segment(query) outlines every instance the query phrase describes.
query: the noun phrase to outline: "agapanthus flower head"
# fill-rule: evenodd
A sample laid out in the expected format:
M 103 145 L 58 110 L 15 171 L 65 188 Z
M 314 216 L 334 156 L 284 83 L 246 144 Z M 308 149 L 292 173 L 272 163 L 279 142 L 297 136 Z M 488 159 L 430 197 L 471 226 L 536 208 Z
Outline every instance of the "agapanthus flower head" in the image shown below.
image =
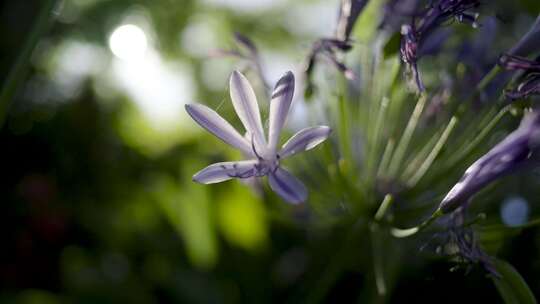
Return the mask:
M 204 168 L 193 176 L 193 180 L 199 183 L 206 184 L 216 183 L 236 178 L 242 179 L 247 178 L 268 176 L 270 188 L 286 201 L 292 203 L 299 203 L 307 200 L 307 189 L 298 179 L 281 166 L 281 160 L 303 151 L 309 150 L 326 140 L 332 130 L 326 126 L 321 126 L 306 128 L 296 133 L 278 150 L 280 133 L 283 127 L 292 102 L 294 91 L 294 75 L 288 71 L 277 83 L 274 89 L 270 103 L 269 126 L 267 139 L 264 132 L 256 96 L 248 80 L 239 71 L 234 71 L 230 78 L 230 92 L 233 106 L 245 129 L 246 136 L 241 135 L 224 119 L 211 109 L 201 104 L 186 104 L 186 109 L 190 116 L 200 125 L 208 131 L 230 145 L 238 149 L 248 156 L 249 160 L 216 163 Z
M 524 72 L 518 85 L 515 89 L 505 92 L 505 95 L 512 100 L 525 98 L 534 95 L 540 94 L 540 60 L 530 60 L 526 58 L 507 54 L 500 57 L 499 64 L 507 70 L 520 70 Z
M 442 201 L 439 208 L 442 212 L 447 213 L 459 207 L 466 205 L 471 197 L 487 185 L 499 178 L 522 167 L 530 160 L 534 158 L 540 149 L 540 111 L 534 111 L 525 115 L 519 127 L 471 165 L 465 172 L 458 183 L 451 189 Z

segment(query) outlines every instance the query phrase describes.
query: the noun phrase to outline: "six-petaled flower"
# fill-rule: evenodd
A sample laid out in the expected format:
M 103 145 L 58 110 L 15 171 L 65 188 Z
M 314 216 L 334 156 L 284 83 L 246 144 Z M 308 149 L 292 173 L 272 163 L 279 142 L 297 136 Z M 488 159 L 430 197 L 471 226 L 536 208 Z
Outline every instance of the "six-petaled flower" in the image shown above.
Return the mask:
M 217 183 L 234 178 L 242 179 L 247 178 L 268 176 L 270 188 L 286 201 L 292 203 L 299 203 L 307 200 L 307 190 L 303 183 L 281 166 L 280 161 L 297 153 L 311 149 L 325 140 L 329 136 L 331 129 L 326 126 L 321 126 L 306 128 L 296 133 L 278 150 L 280 134 L 286 120 L 293 98 L 295 81 L 292 73 L 288 72 L 279 80 L 274 89 L 270 103 L 268 142 L 266 139 L 255 94 L 247 79 L 240 72 L 234 71 L 230 78 L 230 91 L 233 107 L 245 128 L 246 136 L 241 135 L 224 119 L 211 109 L 201 104 L 192 104 L 186 105 L 186 110 L 195 121 L 204 128 L 225 142 L 241 151 L 251 159 L 232 162 L 224 162 L 213 164 L 196 173 L 193 177 L 194 181 L 205 184 Z

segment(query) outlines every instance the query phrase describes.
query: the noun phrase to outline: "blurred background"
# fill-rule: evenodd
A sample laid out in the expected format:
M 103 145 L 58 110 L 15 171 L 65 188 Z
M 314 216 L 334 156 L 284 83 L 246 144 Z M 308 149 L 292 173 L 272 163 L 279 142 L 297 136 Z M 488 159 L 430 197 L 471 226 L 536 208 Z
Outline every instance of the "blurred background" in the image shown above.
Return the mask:
M 311 220 L 308 206 L 289 206 L 269 191 L 257 192 L 236 181 L 206 187 L 191 182 L 191 175 L 209 163 L 242 157 L 194 124 L 184 110 L 185 103 L 204 102 L 238 126 L 229 100 L 228 77 L 233 69 L 243 69 L 246 63 L 237 58 L 211 56 L 216 49 L 235 49 L 233 33 L 237 31 L 251 38 L 258 45 L 267 81 L 271 85 L 287 70 L 294 71 L 298 79 L 295 104 L 287 125 L 290 133 L 320 119 L 302 95 L 301 65 L 315 39 L 334 35 L 339 0 L 63 0 L 13 0 L 0 3 L 0 84 L 6 93 L 0 97 L 1 212 L 0 219 L 0 303 L 236 303 L 307 302 L 310 298 L 333 303 L 373 300 L 373 276 L 366 271 L 370 249 L 359 244 L 350 254 L 335 256 L 337 238 L 343 238 L 347 225 L 329 225 Z M 453 301 L 472 291 L 490 304 L 501 300 L 482 270 L 454 273 L 446 260 L 418 250 L 427 240 L 408 245 L 398 242 L 393 246 L 411 249 L 407 254 L 427 256 L 405 262 L 387 301 L 399 303 L 404 299 L 421 303 Z M 521 272 L 535 293 L 540 296 L 539 231 L 535 227 L 514 235 L 496 249 Z M 536 0 L 504 1 L 492 1 L 482 12 L 495 18 L 498 31 L 514 42 L 534 19 L 540 8 Z M 521 224 L 531 211 L 526 198 L 514 195 L 509 198 Z M 265 89 L 255 73 L 247 73 L 259 93 Z M 486 58 L 496 58 L 502 49 L 487 49 Z M 344 259 L 344 267 L 328 266 L 336 259 Z M 327 281 L 323 273 L 340 273 Z M 493 209 L 503 208 L 503 199 Z M 371 21 L 380 22 L 378 14 Z

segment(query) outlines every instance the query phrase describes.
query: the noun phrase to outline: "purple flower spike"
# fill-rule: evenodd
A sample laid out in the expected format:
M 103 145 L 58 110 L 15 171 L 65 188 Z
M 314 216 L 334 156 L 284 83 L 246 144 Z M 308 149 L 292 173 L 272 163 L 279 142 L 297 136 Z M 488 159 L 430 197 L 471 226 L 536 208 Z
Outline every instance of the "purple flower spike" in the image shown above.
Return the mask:
M 459 182 L 451 189 L 441 203 L 439 208 L 442 212 L 447 213 L 467 203 L 471 197 L 487 185 L 495 180 L 520 168 L 533 158 L 540 148 L 540 111 L 534 111 L 525 115 L 518 129 L 511 133 L 502 141 L 471 165 L 466 171 Z
M 205 106 L 198 104 L 186 105 L 186 110 L 195 121 L 208 131 L 232 146 L 240 150 L 251 159 L 234 162 L 223 162 L 210 165 L 194 175 L 193 180 L 198 183 L 207 184 L 217 183 L 235 178 L 244 179 L 254 177 L 268 176 L 271 189 L 288 202 L 295 204 L 307 200 L 307 190 L 301 181 L 280 166 L 280 160 L 293 155 L 299 152 L 309 150 L 326 140 L 330 133 L 330 128 L 323 126 L 308 128 L 298 132 L 278 151 L 279 136 L 284 125 L 292 102 L 295 81 L 292 73 L 288 72 L 279 80 L 274 89 L 270 106 L 269 130 L 267 143 L 261 121 L 258 105 L 255 94 L 247 79 L 239 71 L 233 71 L 230 80 L 231 97 L 234 108 L 246 131 L 246 136 L 242 137 L 234 128 L 214 111 Z

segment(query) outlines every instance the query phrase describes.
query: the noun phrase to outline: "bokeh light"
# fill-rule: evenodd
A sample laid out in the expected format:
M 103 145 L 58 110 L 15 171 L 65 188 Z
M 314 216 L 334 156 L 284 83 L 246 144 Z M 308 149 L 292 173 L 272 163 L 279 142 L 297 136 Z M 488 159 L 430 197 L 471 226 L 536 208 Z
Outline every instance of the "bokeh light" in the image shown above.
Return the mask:
M 529 206 L 527 201 L 522 197 L 517 196 L 513 196 L 505 199 L 501 206 L 500 212 L 501 218 L 504 224 L 510 227 L 514 227 L 522 225 L 526 223 L 528 219 L 529 215 Z
M 113 31 L 109 39 L 109 46 L 114 55 L 123 60 L 130 61 L 135 61 L 144 58 L 148 45 L 147 37 L 144 31 L 138 26 L 131 24 L 127 24 L 118 27 Z

